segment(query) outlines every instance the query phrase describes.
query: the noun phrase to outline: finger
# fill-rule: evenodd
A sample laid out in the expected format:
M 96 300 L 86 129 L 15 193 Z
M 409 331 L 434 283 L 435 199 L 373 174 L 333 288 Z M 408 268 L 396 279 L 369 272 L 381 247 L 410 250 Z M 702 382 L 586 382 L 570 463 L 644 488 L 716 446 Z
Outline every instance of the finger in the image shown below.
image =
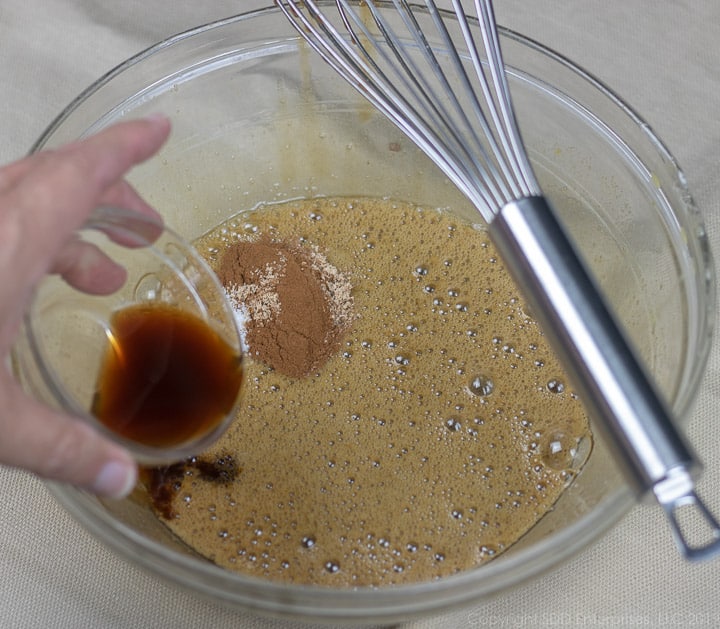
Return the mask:
M 85 226 L 101 231 L 113 241 L 126 247 L 141 247 L 153 244 L 162 233 L 164 228 L 162 220 L 150 215 L 137 212 L 118 211 L 116 207 L 103 206 L 95 209 Z
M 87 489 L 100 495 L 117 498 L 127 495 L 134 487 L 137 477 L 137 466 L 129 454 L 119 446 L 106 439 L 84 423 L 48 408 L 26 396 L 5 372 L 0 387 L 3 392 L 4 403 L 0 411 L 0 428 L 4 437 L 0 441 L 0 461 L 9 465 L 24 468 L 44 478 L 65 482 Z
M 92 203 L 113 184 L 122 179 L 129 168 L 146 160 L 157 152 L 170 134 L 170 122 L 165 116 L 154 116 L 148 118 L 116 124 L 82 141 L 66 145 L 56 152 L 66 166 L 71 181 L 77 184 L 81 193 L 81 184 L 86 183 L 89 174 L 92 185 L 85 187 L 85 195 Z
M 43 154 L 39 153 L 21 159 L 1 167 L 0 170 L 0 194 L 8 190 L 18 183 L 21 178 L 31 169 L 38 159 L 42 159 Z
M 77 239 L 73 239 L 64 248 L 58 256 L 51 271 L 62 276 L 65 281 L 72 286 L 84 292 L 99 295 L 108 295 L 119 289 L 126 282 L 127 272 L 123 267 L 115 262 L 94 244 Z
M 165 138 L 159 142 L 161 146 L 169 131 L 169 121 L 161 116 L 153 117 L 136 121 L 118 123 L 84 140 L 74 142 L 57 149 L 46 149 L 0 167 L 0 192 L 3 192 L 16 185 L 30 172 L 44 162 L 52 162 L 72 151 L 79 149 L 84 150 L 85 145 L 95 141 L 113 143 L 116 138 L 112 137 L 117 133 L 127 133 L 125 127 L 141 125 L 147 123 L 157 126 L 160 133 L 165 132 Z M 153 135 L 149 133 L 145 139 L 152 143 L 155 139 Z M 130 163 L 131 165 L 146 160 L 142 157 Z M 153 154 L 154 150 L 150 149 L 149 154 Z
M 163 219 L 160 213 L 143 199 L 137 192 L 126 180 L 122 179 L 107 190 L 105 194 L 100 198 L 98 205 L 102 205 L 127 209 L 136 212 L 152 221 L 162 223 Z
M 9 192 L 12 202 L 7 204 L 21 210 L 24 221 L 31 227 L 40 247 L 53 249 L 80 226 L 106 193 L 116 186 L 130 168 L 153 155 L 167 138 L 170 128 L 166 118 L 153 118 L 116 124 L 87 139 L 45 154 L 38 160 L 35 168 L 28 169 L 23 176 Z
M 126 180 L 122 179 L 107 189 L 98 201 L 98 205 L 106 205 L 128 209 L 157 220 L 162 221 L 160 213 L 147 203 Z M 48 161 L 53 153 L 49 151 L 45 153 L 40 153 L 9 164 L 0 168 L 0 195 L 19 183 L 21 179 L 41 161 Z

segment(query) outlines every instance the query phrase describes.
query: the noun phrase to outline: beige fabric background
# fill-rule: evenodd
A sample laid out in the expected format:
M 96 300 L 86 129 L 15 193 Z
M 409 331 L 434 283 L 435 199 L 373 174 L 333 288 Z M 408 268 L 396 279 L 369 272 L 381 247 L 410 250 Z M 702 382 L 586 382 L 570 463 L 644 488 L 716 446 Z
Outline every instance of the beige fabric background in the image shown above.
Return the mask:
M 643 115 L 678 158 L 705 218 L 715 250 L 720 252 L 720 4 L 714 0 L 526 0 L 497 0 L 498 21 L 559 51 L 602 79 Z M 55 504 L 40 482 L 24 473 L 0 467 L 0 628 L 75 627 L 167 627 L 200 629 L 294 627 L 293 623 L 260 618 L 220 609 L 182 593 L 125 563 L 94 540 Z M 660 510 L 652 506 L 638 506 L 607 536 L 558 571 L 482 606 L 408 624 L 411 628 L 532 627 L 720 626 L 720 560 L 702 565 L 687 565 L 676 554 Z M 100 0 L 0 0 L 0 164 L 22 156 L 61 108 L 102 73 L 143 48 L 175 32 L 261 4 L 253 0 L 170 0 L 107 2 Z M 720 346 L 716 341 L 704 387 L 687 429 L 707 467 L 699 489 L 716 512 L 720 512 L 720 437 L 716 413 L 720 392 Z

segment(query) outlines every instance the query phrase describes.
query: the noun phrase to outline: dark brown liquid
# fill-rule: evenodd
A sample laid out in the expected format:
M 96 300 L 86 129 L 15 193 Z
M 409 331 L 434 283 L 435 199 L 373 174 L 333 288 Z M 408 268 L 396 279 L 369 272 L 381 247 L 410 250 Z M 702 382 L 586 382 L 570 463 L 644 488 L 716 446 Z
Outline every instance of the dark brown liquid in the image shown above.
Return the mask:
M 233 408 L 242 379 L 241 357 L 203 319 L 169 306 L 159 305 L 136 305 L 117 311 L 111 319 L 112 338 L 101 368 L 93 408 L 94 415 L 112 431 L 126 438 L 149 446 L 162 447 L 177 445 L 210 431 L 222 421 Z
M 173 503 L 184 478 L 188 476 L 193 476 L 207 483 L 228 486 L 236 479 L 241 469 L 236 463 L 234 457 L 228 454 L 223 454 L 210 458 L 205 458 L 194 456 L 169 466 L 154 468 L 140 468 L 140 478 L 150 495 L 154 507 L 167 521 L 177 516 Z

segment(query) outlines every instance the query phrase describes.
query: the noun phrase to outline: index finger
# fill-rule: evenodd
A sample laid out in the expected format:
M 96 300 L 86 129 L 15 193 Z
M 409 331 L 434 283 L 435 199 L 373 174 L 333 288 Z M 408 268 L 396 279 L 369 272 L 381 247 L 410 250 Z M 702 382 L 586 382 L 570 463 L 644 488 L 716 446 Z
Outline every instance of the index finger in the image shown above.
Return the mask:
M 128 170 L 156 153 L 169 135 L 170 123 L 165 117 L 155 117 L 116 124 L 86 139 L 55 150 L 37 154 L 23 161 L 23 173 L 13 172 L 14 183 L 4 193 L 2 221 L 13 220 L 23 240 L 32 241 L 34 252 L 42 251 L 48 264 L 68 239 L 87 218 L 92 210 L 100 203 L 106 191 L 121 181 Z

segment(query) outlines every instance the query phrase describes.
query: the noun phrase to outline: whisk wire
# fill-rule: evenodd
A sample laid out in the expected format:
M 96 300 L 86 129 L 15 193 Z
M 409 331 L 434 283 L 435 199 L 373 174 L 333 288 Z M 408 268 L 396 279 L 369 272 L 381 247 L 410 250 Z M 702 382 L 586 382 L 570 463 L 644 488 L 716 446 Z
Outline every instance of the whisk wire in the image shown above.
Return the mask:
M 314 50 L 332 67 L 401 128 L 433 159 L 443 160 L 450 152 L 445 142 L 428 129 L 414 106 L 395 89 L 386 75 L 374 64 L 370 64 L 339 32 L 314 1 L 298 2 L 291 0 L 278 0 L 277 5 Z M 470 191 L 478 188 L 461 163 L 456 160 L 449 164 L 446 173 L 460 189 Z M 482 195 L 470 193 L 472 201 L 482 207 L 488 203 Z
M 385 21 L 372 4 L 368 5 L 380 33 L 380 42 L 387 42 L 387 47 L 393 54 L 397 63 L 394 63 L 384 48 L 378 45 L 378 41 L 361 18 L 354 11 L 347 11 L 347 3 L 342 0 L 337 0 L 337 5 L 354 43 L 357 49 L 361 51 L 366 61 L 380 73 L 385 74 L 380 68 L 378 61 L 383 62 L 386 67 L 394 71 L 394 81 L 388 76 L 388 80 L 395 90 L 402 92 L 398 86 L 403 88 L 403 92 L 416 96 L 415 101 L 425 116 L 444 121 L 433 129 L 444 141 L 463 153 L 466 159 L 474 161 L 475 157 L 469 147 L 460 145 L 460 139 L 450 132 L 453 128 L 444 122 L 450 118 L 450 114 L 444 106 L 443 101 L 425 79 L 425 74 L 420 72 L 411 55 L 407 54 L 404 46 L 399 45 L 399 39 L 389 23 Z M 424 38 L 418 36 L 417 42 L 419 50 L 426 55 L 433 54 Z M 401 8 L 396 6 L 400 15 L 404 16 Z M 371 47 L 364 45 L 363 40 L 367 41 Z
M 492 7 L 488 0 L 474 0 L 485 57 L 481 57 L 461 0 L 452 0 L 453 12 L 462 37 L 452 36 L 435 0 L 424 0 L 425 8 L 442 43 L 440 47 L 431 45 L 417 18 L 418 7 L 405 0 L 390 0 L 405 29 L 399 33 L 379 6 L 388 2 L 340 0 L 334 2 L 345 33 L 340 31 L 320 5 L 330 4 L 321 0 L 275 0 L 277 4 L 311 46 L 332 66 L 415 141 L 417 145 L 442 167 L 446 174 L 470 199 L 487 222 L 491 222 L 500 207 L 513 199 L 542 195 L 520 135 L 512 103 Z M 367 8 L 378 31 L 373 32 L 358 7 Z M 459 50 L 456 43 L 459 38 L 467 49 Z
M 458 90 L 454 89 L 441 63 L 432 51 L 415 16 L 409 8 L 406 0 L 401 0 L 406 12 L 410 14 L 412 21 L 409 25 L 410 31 L 422 36 L 428 50 L 428 62 L 445 87 L 444 96 L 450 100 L 459 117 L 463 130 L 462 137 L 476 155 L 481 156 L 484 160 L 478 169 L 496 206 L 502 205 L 503 201 L 511 196 L 507 183 L 512 181 L 499 152 L 492 126 L 488 123 L 488 119 L 464 66 L 461 54 L 458 50 L 433 0 L 426 0 L 426 5 L 444 45 L 455 77 L 459 79 L 469 102 L 463 105 L 457 96 Z M 474 124 L 467 115 L 468 104 L 475 117 Z M 478 125 L 482 132 L 479 136 L 477 130 Z M 484 90 L 487 86 L 483 80 L 482 85 Z
M 291 0 L 278 0 L 278 6 L 299 32 L 301 32 L 306 42 L 332 67 L 351 84 L 382 111 L 398 124 L 426 149 L 432 150 L 429 139 L 421 126 L 417 124 L 418 114 L 413 107 L 392 90 L 384 89 L 389 80 L 377 66 L 369 66 L 344 39 L 334 26 L 312 1 L 296 3 Z M 400 120 L 399 111 L 404 111 L 407 116 Z M 351 28 L 343 16 L 346 28 Z M 307 10 L 308 16 L 302 11 L 303 6 Z
M 425 4 L 443 44 L 444 61 L 440 59 L 434 52 L 417 20 L 414 7 L 406 0 L 392 0 L 393 5 L 405 24 L 404 38 L 397 34 L 373 1 L 365 3 L 380 30 L 380 40 L 370 33 L 362 18 L 347 0 L 336 0 L 336 4 L 348 29 L 369 63 L 376 65 L 375 58 L 379 57 L 384 67 L 390 67 L 395 74 L 390 90 L 402 85 L 411 103 L 421 104 L 424 124 L 440 137 L 450 151 L 441 163 L 446 170 L 449 162 L 460 161 L 456 166 L 462 169 L 475 184 L 484 200 L 484 215 L 489 216 L 510 199 L 519 198 L 528 189 L 517 176 L 518 168 L 506 161 L 503 151 L 509 149 L 508 132 L 501 126 L 504 119 L 497 116 L 493 107 L 489 108 L 489 118 L 466 71 L 463 59 L 467 54 L 459 51 L 434 1 L 426 0 Z M 478 62 L 474 68 L 485 100 L 494 104 L 493 95 L 499 88 L 497 84 L 491 85 L 482 68 L 482 64 Z M 372 51 L 363 45 L 352 28 L 359 29 L 371 46 Z M 419 50 L 425 64 L 420 68 L 413 55 Z M 459 80 L 463 89 L 459 90 L 452 85 L 449 76 Z M 386 45 L 394 53 L 396 64 L 385 51 Z M 463 93 L 469 102 L 460 102 L 457 93 Z M 465 18 L 460 6 L 457 10 L 458 17 Z M 468 116 L 469 110 L 475 115 L 473 121 Z M 408 45 L 414 40 L 417 47 Z
M 373 34 L 357 11 L 357 4 L 344 0 L 334 0 L 346 32 L 342 35 L 315 0 L 276 0 L 276 4 L 317 53 L 331 66 L 411 137 L 415 143 L 437 163 L 442 165 L 446 174 L 470 199 L 487 222 L 492 220 L 498 207 L 507 202 L 518 189 L 508 171 L 486 115 L 474 90 L 468 90 L 475 101 L 472 105 L 477 120 L 473 123 L 458 98 L 445 70 L 425 38 L 410 37 L 414 45 L 409 47 L 407 35 L 421 30 L 414 20 L 413 7 L 405 0 L 392 0 L 397 11 L 413 18 L 405 23 L 407 31 L 405 39 L 397 35 L 371 0 L 365 3 L 381 33 Z M 443 24 L 445 32 L 442 36 L 455 72 L 459 67 L 464 71 L 461 55 Z M 431 66 L 438 82 L 434 84 L 428 78 L 427 69 L 421 71 L 412 55 L 418 49 Z M 434 1 L 426 0 L 429 11 L 434 11 L 442 22 Z M 452 117 L 444 103 L 449 103 L 451 109 L 458 113 Z M 470 81 L 466 74 L 462 84 L 469 85 Z M 481 130 L 485 137 L 481 139 L 477 132 Z
M 512 165 L 516 179 L 523 184 L 523 196 L 540 195 L 542 192 L 537 182 L 521 137 L 515 115 L 499 40 L 492 3 L 487 0 L 474 0 L 477 13 L 489 69 L 497 98 L 492 100 L 498 107 L 489 107 L 495 116 L 497 109 L 501 112 L 503 122 L 496 121 L 496 128 L 503 133 L 506 140 L 504 155 Z M 470 44 L 468 47 L 477 71 L 481 72 L 477 49 L 459 0 L 453 0 L 456 14 L 460 20 L 466 41 Z
M 366 4 L 380 32 L 380 38 L 371 33 L 363 18 L 355 11 L 347 0 L 336 0 L 337 7 L 357 49 L 362 53 L 365 61 L 379 73 L 385 75 L 379 64 L 393 71 L 393 75 L 384 86 L 388 93 L 394 93 L 423 119 L 424 128 L 430 131 L 445 148 L 445 159 L 454 163 L 455 169 L 462 171 L 476 185 L 479 178 L 485 184 L 479 192 L 484 198 L 483 205 L 490 207 L 497 205 L 497 200 L 505 197 L 504 182 L 487 166 L 493 163 L 450 83 L 447 76 L 416 21 L 411 9 L 405 0 L 393 0 L 393 4 L 405 23 L 407 31 L 415 41 L 415 46 L 411 46 L 398 35 L 372 1 Z M 421 53 L 428 67 L 432 68 L 440 88 L 430 80 L 426 68 L 420 68 L 411 53 L 417 51 Z M 464 131 L 458 126 L 458 117 L 464 124 Z M 446 102 L 453 108 L 454 114 L 446 108 Z
M 440 123 L 436 128 L 441 127 L 446 131 L 451 131 L 449 136 L 459 143 L 460 139 L 454 131 L 452 125 L 448 123 L 453 117 L 444 104 L 445 100 L 432 85 L 425 72 L 420 71 L 411 54 L 408 54 L 408 46 L 401 43 L 399 38 L 390 25 L 376 9 L 373 4 L 368 5 L 384 39 L 400 64 L 401 69 L 410 79 L 412 86 L 408 85 L 409 90 L 416 90 L 416 94 L 424 105 L 423 109 L 427 114 Z M 455 111 L 464 117 L 464 112 L 460 111 L 457 99 L 450 95 L 451 87 L 422 31 L 418 28 L 414 16 L 407 8 L 407 3 L 400 0 L 392 0 L 396 8 L 416 42 L 417 48 L 433 70 L 445 94 L 449 96 Z M 476 158 L 471 147 L 467 145 L 461 149 L 469 159 L 475 162 Z M 382 54 L 383 50 L 375 45 L 377 52 Z M 373 55 L 365 50 L 370 60 Z
M 520 170 L 510 157 L 506 156 L 513 144 L 510 140 L 510 135 L 513 130 L 507 128 L 507 121 L 497 113 L 500 99 L 498 84 L 494 83 L 492 72 L 489 80 L 485 74 L 489 72 L 485 66 L 490 66 L 497 61 L 488 56 L 487 64 L 483 63 L 478 53 L 478 49 L 460 0 L 453 0 L 453 7 L 464 41 L 468 43 L 468 51 L 484 102 L 491 104 L 487 108 L 492 124 L 485 123 L 487 140 L 492 149 L 495 161 L 499 164 L 502 175 L 513 192 L 504 199 L 527 196 L 527 188 L 524 184 Z M 471 86 L 469 90 L 475 100 L 477 98 L 476 90 Z M 502 199 L 499 207 L 503 204 Z

